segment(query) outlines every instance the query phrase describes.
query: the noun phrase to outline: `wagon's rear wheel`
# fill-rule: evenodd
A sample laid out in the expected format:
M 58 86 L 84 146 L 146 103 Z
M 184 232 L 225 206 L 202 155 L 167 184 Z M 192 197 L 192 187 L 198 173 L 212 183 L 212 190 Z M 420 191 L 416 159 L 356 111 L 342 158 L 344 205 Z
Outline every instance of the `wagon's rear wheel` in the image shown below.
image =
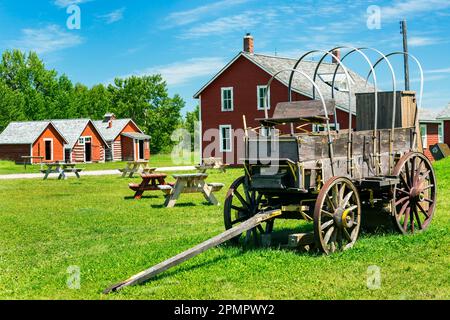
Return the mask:
M 410 152 L 402 157 L 397 164 L 394 170 L 394 175 L 399 176 L 400 182 L 394 187 L 393 198 L 393 216 L 394 224 L 401 233 L 405 234 L 414 232 L 424 230 L 429 226 L 434 214 L 436 202 L 436 181 L 434 171 L 430 162 L 422 153 L 414 152 Z
M 262 209 L 263 201 L 263 196 L 256 191 L 251 190 L 250 191 L 244 175 L 234 181 L 227 193 L 224 205 L 224 219 L 225 227 L 227 230 L 238 225 L 256 214 Z M 273 219 L 248 231 L 230 240 L 232 243 L 237 244 L 242 240 L 247 244 L 252 236 L 255 242 L 259 241 L 260 234 L 268 234 L 272 232 L 273 226 Z
M 352 247 L 356 241 L 359 233 L 361 222 L 361 206 L 358 191 L 352 181 L 344 177 L 333 177 L 327 181 L 320 191 L 315 205 L 314 214 L 314 234 L 317 247 L 323 252 L 327 254 L 348 249 Z

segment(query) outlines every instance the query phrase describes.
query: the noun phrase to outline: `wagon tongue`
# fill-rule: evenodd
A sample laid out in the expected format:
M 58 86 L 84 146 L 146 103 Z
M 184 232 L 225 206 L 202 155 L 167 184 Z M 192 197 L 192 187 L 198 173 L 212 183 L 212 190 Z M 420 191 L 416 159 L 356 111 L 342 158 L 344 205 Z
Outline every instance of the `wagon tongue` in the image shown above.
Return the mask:
M 142 283 L 170 268 L 175 266 L 211 248 L 219 245 L 229 240 L 246 231 L 256 227 L 262 223 L 275 217 L 281 215 L 282 211 L 278 209 L 275 210 L 260 212 L 237 226 L 227 230 L 216 236 L 196 246 L 181 253 L 158 264 L 133 276 L 126 280 L 113 285 L 104 290 L 103 293 L 106 294 L 119 290 L 127 286 Z

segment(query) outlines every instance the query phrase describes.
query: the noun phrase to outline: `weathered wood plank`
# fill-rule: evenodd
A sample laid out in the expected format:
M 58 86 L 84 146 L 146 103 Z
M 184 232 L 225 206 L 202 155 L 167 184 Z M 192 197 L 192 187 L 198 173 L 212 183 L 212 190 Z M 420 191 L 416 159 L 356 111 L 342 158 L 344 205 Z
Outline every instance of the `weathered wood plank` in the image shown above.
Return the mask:
M 222 233 L 196 246 L 181 253 L 158 264 L 133 276 L 126 280 L 116 284 L 108 288 L 103 291 L 104 294 L 119 290 L 127 286 L 142 283 L 172 267 L 176 266 L 189 259 L 194 257 L 211 248 L 219 245 L 239 235 L 244 232 L 253 228 L 265 221 L 281 215 L 281 210 L 272 210 L 267 212 L 259 213 L 237 226 L 225 231 Z

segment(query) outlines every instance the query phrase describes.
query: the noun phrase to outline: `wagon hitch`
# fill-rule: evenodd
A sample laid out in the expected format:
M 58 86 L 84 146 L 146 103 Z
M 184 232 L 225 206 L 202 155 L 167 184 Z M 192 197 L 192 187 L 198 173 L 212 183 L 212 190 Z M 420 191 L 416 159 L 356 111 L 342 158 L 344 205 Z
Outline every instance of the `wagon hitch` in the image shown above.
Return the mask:
M 196 256 L 205 251 L 211 248 L 219 245 L 239 235 L 244 232 L 253 228 L 268 220 L 272 219 L 282 214 L 282 210 L 278 209 L 264 212 L 260 212 L 237 226 L 227 230 L 216 236 L 204 242 L 173 257 L 168 259 L 121 282 L 113 285 L 102 292 L 105 294 L 119 290 L 127 286 L 143 283 L 170 268 L 180 264 L 185 261 Z

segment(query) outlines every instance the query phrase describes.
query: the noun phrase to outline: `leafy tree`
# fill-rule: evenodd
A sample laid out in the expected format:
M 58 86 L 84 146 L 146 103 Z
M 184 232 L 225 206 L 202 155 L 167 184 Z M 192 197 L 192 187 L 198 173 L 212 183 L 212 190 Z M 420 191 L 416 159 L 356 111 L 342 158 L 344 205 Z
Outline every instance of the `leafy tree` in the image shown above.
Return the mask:
M 23 110 L 25 100 L 22 94 L 18 90 L 13 90 L 0 80 L 0 132 L 4 130 L 8 124 L 12 121 L 21 121 L 26 119 Z
M 192 112 L 187 112 L 185 118 L 183 126 L 185 129 L 189 131 L 191 138 L 191 142 L 192 150 L 194 150 L 194 146 L 195 134 L 196 126 L 198 126 L 199 116 L 199 106 L 197 105 Z

